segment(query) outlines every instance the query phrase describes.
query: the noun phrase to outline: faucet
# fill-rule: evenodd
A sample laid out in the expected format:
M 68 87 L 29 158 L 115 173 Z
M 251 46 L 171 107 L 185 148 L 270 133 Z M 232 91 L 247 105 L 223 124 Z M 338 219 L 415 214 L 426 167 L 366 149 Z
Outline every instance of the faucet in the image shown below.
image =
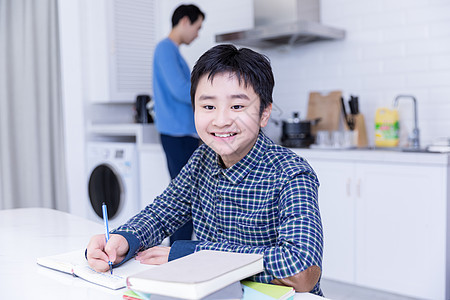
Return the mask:
M 417 102 L 415 97 L 411 95 L 398 95 L 394 100 L 393 104 L 394 108 L 398 106 L 399 99 L 402 98 L 408 98 L 413 100 L 414 118 L 414 127 L 412 133 L 409 137 L 410 145 L 408 145 L 412 148 L 416 149 L 420 148 L 419 130 L 418 126 L 417 109 Z

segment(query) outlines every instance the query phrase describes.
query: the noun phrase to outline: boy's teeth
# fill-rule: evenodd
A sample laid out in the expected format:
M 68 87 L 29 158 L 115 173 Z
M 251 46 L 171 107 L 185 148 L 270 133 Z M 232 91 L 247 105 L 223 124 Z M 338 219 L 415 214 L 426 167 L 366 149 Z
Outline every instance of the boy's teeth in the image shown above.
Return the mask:
M 232 133 L 222 134 L 215 133 L 215 136 L 220 137 L 228 137 L 234 135 Z

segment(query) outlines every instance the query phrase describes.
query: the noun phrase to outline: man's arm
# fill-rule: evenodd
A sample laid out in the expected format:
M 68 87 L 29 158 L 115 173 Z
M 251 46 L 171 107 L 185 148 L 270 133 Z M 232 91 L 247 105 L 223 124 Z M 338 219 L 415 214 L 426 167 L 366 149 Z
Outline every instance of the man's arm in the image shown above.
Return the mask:
M 166 47 L 165 49 L 159 48 L 155 51 L 154 70 L 154 74 L 159 80 L 163 80 L 170 93 L 176 100 L 187 104 L 191 104 L 190 91 L 191 84 L 189 74 L 187 75 L 180 64 L 179 59 L 181 59 L 176 49 Z

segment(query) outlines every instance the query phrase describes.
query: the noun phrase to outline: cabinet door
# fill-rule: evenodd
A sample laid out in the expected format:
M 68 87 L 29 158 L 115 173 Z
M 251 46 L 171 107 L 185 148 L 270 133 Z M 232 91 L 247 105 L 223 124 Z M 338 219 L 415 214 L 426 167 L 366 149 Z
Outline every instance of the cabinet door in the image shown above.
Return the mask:
M 355 270 L 354 260 L 355 238 L 354 234 L 355 230 L 354 196 L 352 191 L 354 184 L 354 167 L 352 163 L 345 162 L 307 159 L 316 172 L 318 176 L 320 184 L 319 191 L 319 204 L 322 220 L 324 236 L 323 273 L 324 278 L 348 282 L 353 283 L 355 279 L 354 268 Z
M 432 166 L 405 164 L 381 164 L 359 163 L 357 169 L 360 180 L 360 194 L 356 199 L 357 230 L 356 265 L 356 282 L 362 285 L 420 298 L 435 299 L 445 299 L 445 294 L 446 220 L 446 168 L 438 166 Z
M 146 147 L 140 151 L 140 188 L 141 206 L 142 208 L 151 203 L 152 203 L 156 196 L 160 195 L 168 185 L 170 182 L 170 176 L 167 167 L 166 158 L 161 145 L 155 144 L 150 147 Z
M 156 20 L 156 1 L 138 0 L 131 1 L 121 0 L 82 0 L 81 4 L 83 15 L 82 27 L 84 60 L 86 92 L 86 98 L 93 103 L 134 103 L 137 95 L 142 94 L 152 95 L 152 57 L 155 46 Z

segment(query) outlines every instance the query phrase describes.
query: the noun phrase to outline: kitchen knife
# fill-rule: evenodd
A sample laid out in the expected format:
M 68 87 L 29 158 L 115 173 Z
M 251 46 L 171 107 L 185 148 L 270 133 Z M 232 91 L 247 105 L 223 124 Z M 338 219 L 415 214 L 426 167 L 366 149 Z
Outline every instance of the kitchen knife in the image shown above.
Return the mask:
M 342 110 L 343 112 L 345 121 L 349 129 L 352 131 L 354 130 L 354 120 L 352 115 L 347 115 L 347 114 L 343 97 L 341 97 Z
M 358 97 L 352 96 L 350 97 L 349 103 L 350 111 L 352 115 L 355 115 L 359 113 L 358 101 Z

